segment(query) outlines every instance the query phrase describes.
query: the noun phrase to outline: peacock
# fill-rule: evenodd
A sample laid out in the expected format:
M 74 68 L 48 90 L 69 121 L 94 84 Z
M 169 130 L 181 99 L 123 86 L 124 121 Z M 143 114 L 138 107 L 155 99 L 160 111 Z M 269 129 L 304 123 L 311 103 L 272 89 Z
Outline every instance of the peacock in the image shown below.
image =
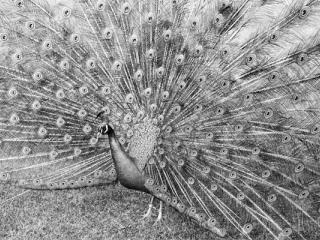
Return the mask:
M 45 190 L 68 189 L 119 183 L 133 191 L 141 191 L 175 209 L 222 239 L 309 240 L 320 239 L 320 29 L 320 0 L 79 0 L 75 1 L 15 0 L 1 0 L 0 31 L 0 180 L 2 184 L 10 184 L 24 189 Z

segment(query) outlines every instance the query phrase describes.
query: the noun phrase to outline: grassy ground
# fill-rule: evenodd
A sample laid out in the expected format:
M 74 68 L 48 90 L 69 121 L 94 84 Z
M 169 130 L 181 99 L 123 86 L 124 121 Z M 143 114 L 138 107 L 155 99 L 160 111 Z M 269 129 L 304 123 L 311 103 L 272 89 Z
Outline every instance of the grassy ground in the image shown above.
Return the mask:
M 0 204 L 0 239 L 7 240 L 63 240 L 101 240 L 105 239 L 126 240 L 142 239 L 155 240 L 168 239 L 180 240 L 195 239 L 199 240 L 218 239 L 212 234 L 198 226 L 171 208 L 165 207 L 163 220 L 160 224 L 153 226 L 156 216 L 149 220 L 140 220 L 147 209 L 149 200 L 149 196 L 136 192 L 124 190 L 118 186 L 106 186 L 108 187 L 90 188 L 77 190 L 57 191 L 32 191 L 4 204 Z M 0 186 L 0 203 L 12 196 L 14 196 L 23 191 L 7 186 Z

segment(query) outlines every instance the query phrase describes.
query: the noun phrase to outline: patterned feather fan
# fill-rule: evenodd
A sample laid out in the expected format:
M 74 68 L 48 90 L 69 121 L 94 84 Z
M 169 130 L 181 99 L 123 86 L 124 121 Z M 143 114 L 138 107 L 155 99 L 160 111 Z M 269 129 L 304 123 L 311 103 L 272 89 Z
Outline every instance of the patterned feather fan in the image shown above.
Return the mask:
M 316 0 L 241 0 L 197 1 L 181 0 L 114 0 L 106 1 L 83 0 L 65 4 L 31 0 L 17 1 L 1 1 L 0 36 L 1 41 L 0 88 L 1 111 L 0 116 L 0 166 L 1 180 L 34 189 L 59 189 L 112 183 L 116 178 L 108 138 L 98 132 L 100 126 L 107 124 L 113 128 L 123 151 L 130 157 L 146 180 L 145 185 L 149 192 L 219 236 L 228 239 L 320 239 L 320 209 L 319 121 L 320 99 L 319 40 L 320 2 Z

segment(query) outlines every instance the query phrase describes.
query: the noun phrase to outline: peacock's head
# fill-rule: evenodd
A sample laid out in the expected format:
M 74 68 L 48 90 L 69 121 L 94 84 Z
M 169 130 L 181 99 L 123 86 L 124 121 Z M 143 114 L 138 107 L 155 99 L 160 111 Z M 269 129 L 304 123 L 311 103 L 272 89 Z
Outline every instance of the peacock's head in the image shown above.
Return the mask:
M 110 125 L 106 123 L 102 123 L 99 127 L 98 129 L 99 130 L 97 131 L 103 135 L 107 135 L 114 134 L 114 130 Z M 97 118 L 101 118 L 105 112 L 106 111 L 102 111 L 98 113 L 96 117 Z

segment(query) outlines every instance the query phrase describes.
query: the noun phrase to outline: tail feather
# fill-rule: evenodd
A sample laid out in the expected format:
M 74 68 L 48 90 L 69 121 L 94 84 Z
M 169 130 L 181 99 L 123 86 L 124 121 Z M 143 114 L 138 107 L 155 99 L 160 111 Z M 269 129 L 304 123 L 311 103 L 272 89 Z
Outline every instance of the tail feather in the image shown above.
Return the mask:
M 319 235 L 319 180 L 320 170 L 318 165 L 319 125 L 319 0 L 289 1 L 268 0 L 212 1 L 201 0 L 193 1 L 170 0 L 140 1 L 123 1 L 83 0 L 65 5 L 33 0 L 3 2 L 0 20 L 1 56 L 0 100 L 2 108 L 0 114 L 0 179 L 30 189 L 61 189 L 104 184 L 108 184 L 116 179 L 107 138 L 98 133 L 101 125 L 111 125 L 121 145 L 147 179 L 146 186 L 152 194 L 199 222 L 203 226 L 221 237 L 256 239 L 317 239 Z

